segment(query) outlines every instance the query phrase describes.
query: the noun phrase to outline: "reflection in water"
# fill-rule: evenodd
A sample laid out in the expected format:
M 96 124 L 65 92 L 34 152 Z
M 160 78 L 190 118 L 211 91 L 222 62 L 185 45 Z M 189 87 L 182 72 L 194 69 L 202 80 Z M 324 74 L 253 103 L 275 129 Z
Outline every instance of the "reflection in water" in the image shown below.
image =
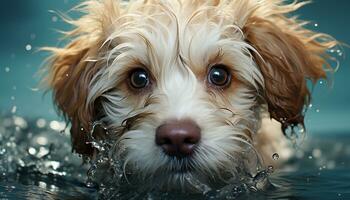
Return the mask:
M 57 121 L 46 121 L 45 119 L 29 120 L 16 116 L 0 118 L 0 197 L 4 199 L 17 199 L 21 198 L 38 199 L 126 199 L 132 198 L 145 199 L 272 199 L 350 199 L 349 169 L 350 165 L 350 138 L 345 134 L 335 137 L 327 136 L 305 140 L 304 149 L 300 147 L 296 150 L 295 158 L 283 169 L 275 169 L 271 166 L 255 175 L 245 179 L 244 184 L 228 185 L 218 190 L 212 190 L 189 176 L 189 181 L 204 193 L 191 195 L 167 193 L 156 191 L 142 191 L 129 185 L 127 181 L 123 180 L 123 174 L 121 168 L 122 163 L 118 163 L 118 159 L 110 159 L 109 152 L 113 148 L 113 144 L 93 139 L 93 145 L 101 151 L 95 159 L 89 160 L 90 166 L 82 165 L 82 159 L 71 152 L 69 135 L 65 128 L 65 123 Z M 105 182 L 95 183 L 98 172 L 103 174 Z M 278 160 L 279 156 L 277 152 L 272 155 L 273 160 Z M 110 163 L 108 168 L 104 168 L 106 163 Z M 267 177 L 271 180 L 272 185 L 269 184 Z M 127 187 L 119 187 L 122 185 L 128 185 Z M 115 181 L 119 179 L 123 181 Z

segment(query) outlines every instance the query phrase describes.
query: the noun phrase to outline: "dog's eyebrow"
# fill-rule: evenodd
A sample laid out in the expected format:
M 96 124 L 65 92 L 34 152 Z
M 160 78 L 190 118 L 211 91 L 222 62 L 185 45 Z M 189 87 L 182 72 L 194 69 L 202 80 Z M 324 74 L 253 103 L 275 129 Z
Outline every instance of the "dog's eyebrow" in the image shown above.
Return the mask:
M 212 56 L 209 61 L 209 64 L 214 63 L 216 63 L 220 61 L 220 59 L 221 61 L 224 55 L 223 49 L 220 47 L 219 49 L 218 47 L 217 53 Z

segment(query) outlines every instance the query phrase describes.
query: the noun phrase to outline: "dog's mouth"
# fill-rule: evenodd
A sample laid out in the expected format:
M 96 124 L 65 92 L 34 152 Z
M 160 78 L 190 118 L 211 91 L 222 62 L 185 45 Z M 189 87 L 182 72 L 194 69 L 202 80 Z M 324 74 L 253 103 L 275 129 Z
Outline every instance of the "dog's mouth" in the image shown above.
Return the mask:
M 195 171 L 195 168 L 193 162 L 194 162 L 194 158 L 190 157 L 172 157 L 169 163 L 168 164 L 167 171 L 171 173 L 178 174 L 182 174 L 191 173 Z
M 179 166 L 170 170 L 171 173 L 178 174 L 183 174 L 192 173 L 194 172 L 194 168 L 190 166 L 184 165 L 180 165 L 182 166 Z

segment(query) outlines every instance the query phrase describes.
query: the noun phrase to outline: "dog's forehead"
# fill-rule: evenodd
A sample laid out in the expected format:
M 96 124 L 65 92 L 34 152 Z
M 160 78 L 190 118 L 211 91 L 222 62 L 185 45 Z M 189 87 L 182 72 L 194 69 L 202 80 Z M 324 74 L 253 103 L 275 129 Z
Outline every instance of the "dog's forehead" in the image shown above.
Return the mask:
M 159 74 L 163 71 L 170 72 L 173 67 L 188 67 L 193 71 L 199 73 L 206 69 L 208 65 L 215 61 L 220 54 L 227 49 L 227 38 L 234 41 L 243 42 L 243 36 L 240 31 L 239 27 L 234 25 L 234 23 L 221 13 L 219 8 L 209 7 L 205 5 L 189 6 L 174 3 L 156 5 L 152 4 L 135 9 L 131 9 L 123 14 L 117 22 L 108 39 L 114 42 L 113 54 L 127 54 L 140 62 L 153 72 Z M 229 47 L 232 48 L 232 43 Z

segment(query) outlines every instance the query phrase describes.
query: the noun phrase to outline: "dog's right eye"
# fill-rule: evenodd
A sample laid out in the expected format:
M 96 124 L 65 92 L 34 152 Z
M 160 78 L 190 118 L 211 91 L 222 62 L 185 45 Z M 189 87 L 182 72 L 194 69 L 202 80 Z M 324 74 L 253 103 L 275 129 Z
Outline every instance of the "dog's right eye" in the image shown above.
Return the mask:
M 215 64 L 210 70 L 208 74 L 208 79 L 209 83 L 216 86 L 217 87 L 223 87 L 227 86 L 230 82 L 231 80 L 231 76 L 227 69 L 226 70 L 226 66 L 222 64 Z
M 145 88 L 149 83 L 149 76 L 146 70 L 140 68 L 133 71 L 130 76 L 130 84 L 133 88 L 140 89 Z

